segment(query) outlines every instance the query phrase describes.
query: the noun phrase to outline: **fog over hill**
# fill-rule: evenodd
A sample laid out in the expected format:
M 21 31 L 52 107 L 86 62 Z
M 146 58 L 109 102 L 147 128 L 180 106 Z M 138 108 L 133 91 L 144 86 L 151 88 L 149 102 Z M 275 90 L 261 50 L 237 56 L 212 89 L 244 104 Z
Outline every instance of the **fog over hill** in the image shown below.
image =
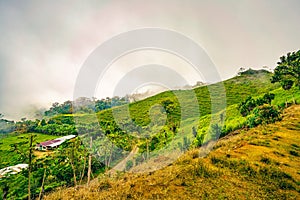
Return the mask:
M 300 43 L 299 7 L 300 2 L 296 0 L 284 1 L 267 0 L 262 2 L 250 0 L 242 1 L 200 1 L 192 0 L 187 3 L 179 0 L 155 1 L 144 2 L 132 0 L 128 1 L 94 1 L 84 2 L 77 0 L 71 2 L 67 0 L 58 2 L 49 1 L 36 1 L 30 0 L 25 2 L 13 1 L 0 1 L 0 27 L 1 33 L 0 44 L 0 113 L 4 113 L 7 118 L 14 119 L 19 119 L 42 108 L 49 108 L 53 102 L 62 102 L 73 99 L 74 86 L 81 67 L 91 53 L 101 44 L 115 35 L 135 29 L 150 27 L 157 27 L 174 31 L 182 34 L 191 39 L 202 47 L 214 64 L 222 79 L 227 79 L 235 75 L 238 68 L 243 67 L 261 68 L 263 66 L 274 68 L 279 57 L 298 48 Z M 147 64 L 159 64 L 167 67 L 185 77 L 190 86 L 199 81 L 207 82 L 198 77 L 190 70 L 191 66 L 180 58 L 165 52 L 148 52 L 144 54 L 140 52 L 133 52 L 125 56 L 121 62 L 116 61 L 114 70 L 107 76 L 108 84 L 104 88 L 103 96 L 95 96 L 99 98 L 110 96 L 119 80 L 128 73 L 132 66 L 139 66 Z M 182 86 L 176 83 L 176 79 L 173 86 Z M 207 63 L 203 63 L 203 70 Z M 136 77 L 136 79 L 143 79 L 143 77 Z

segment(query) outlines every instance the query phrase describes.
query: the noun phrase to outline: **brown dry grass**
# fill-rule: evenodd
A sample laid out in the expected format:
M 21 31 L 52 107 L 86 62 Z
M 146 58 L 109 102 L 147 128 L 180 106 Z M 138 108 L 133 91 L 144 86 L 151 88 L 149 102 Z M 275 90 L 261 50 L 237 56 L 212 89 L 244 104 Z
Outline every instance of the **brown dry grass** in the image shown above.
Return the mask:
M 300 105 L 286 109 L 282 121 L 263 127 L 262 126 L 248 130 L 241 130 L 237 133 L 233 133 L 218 141 L 214 149 L 206 158 L 198 158 L 199 150 L 191 150 L 181 157 L 174 163 L 169 166 L 155 172 L 138 174 L 136 173 L 117 173 L 112 177 L 108 175 L 101 176 L 88 187 L 83 186 L 76 188 L 61 188 L 50 194 L 46 195 L 46 200 L 71 199 L 77 200 L 82 199 L 299 199 L 300 197 L 300 128 Z
M 34 153 L 35 156 L 40 159 L 41 158 L 43 158 L 51 154 L 53 154 L 53 151 L 41 151 L 35 150 Z

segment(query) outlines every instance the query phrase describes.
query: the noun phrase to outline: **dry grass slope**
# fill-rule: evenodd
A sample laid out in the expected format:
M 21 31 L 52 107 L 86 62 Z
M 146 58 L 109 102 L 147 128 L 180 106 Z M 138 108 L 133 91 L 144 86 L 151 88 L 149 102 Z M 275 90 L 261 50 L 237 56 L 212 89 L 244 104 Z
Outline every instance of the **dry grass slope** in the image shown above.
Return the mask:
M 71 199 L 77 200 L 82 199 L 300 199 L 300 105 L 295 105 L 285 110 L 283 120 L 274 124 L 259 127 L 248 130 L 240 130 L 230 134 L 224 138 L 218 141 L 214 149 L 206 158 L 198 158 L 199 150 L 192 150 L 188 152 L 175 163 L 165 168 L 152 173 L 142 174 L 115 174 L 112 178 L 107 175 L 103 176 L 96 180 L 88 187 L 83 186 L 78 188 L 62 188 L 46 196 L 46 200 Z

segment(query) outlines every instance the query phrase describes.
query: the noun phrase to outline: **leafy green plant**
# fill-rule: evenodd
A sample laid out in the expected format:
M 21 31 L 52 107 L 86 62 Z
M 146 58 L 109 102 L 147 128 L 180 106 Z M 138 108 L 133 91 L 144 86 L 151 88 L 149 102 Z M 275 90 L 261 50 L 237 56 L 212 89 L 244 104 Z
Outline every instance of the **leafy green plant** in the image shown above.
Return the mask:
M 275 96 L 275 94 L 271 93 L 267 93 L 262 97 L 258 97 L 260 98 L 255 99 L 251 96 L 250 96 L 244 101 L 239 104 L 239 110 L 242 115 L 242 116 L 246 116 L 250 114 L 252 110 L 258 106 L 265 105 L 263 104 L 267 104 L 271 105 L 272 100 L 274 100 Z
M 268 105 L 264 105 L 258 107 L 253 110 L 253 114 L 252 115 L 248 117 L 247 122 L 249 127 L 254 127 L 261 124 L 263 125 L 276 122 L 277 121 L 281 119 L 280 112 L 275 106 Z
M 125 169 L 128 171 L 129 170 L 133 167 L 133 161 L 132 160 L 128 160 L 126 163 Z

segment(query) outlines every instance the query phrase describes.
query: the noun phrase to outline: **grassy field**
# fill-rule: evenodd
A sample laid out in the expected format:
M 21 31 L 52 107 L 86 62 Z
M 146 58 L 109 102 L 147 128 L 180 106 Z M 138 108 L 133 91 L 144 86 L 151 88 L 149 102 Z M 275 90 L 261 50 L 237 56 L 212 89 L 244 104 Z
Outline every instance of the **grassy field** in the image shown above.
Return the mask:
M 0 161 L 0 168 L 5 168 L 3 167 L 11 166 L 17 164 L 21 163 L 20 162 L 17 158 L 17 156 L 15 152 L 12 152 L 12 150 L 11 145 L 25 140 L 24 138 L 29 134 L 31 133 L 27 133 L 25 134 L 9 134 L 3 135 L 0 139 L 0 156 L 1 154 Z M 37 136 L 34 143 L 42 142 L 45 141 L 53 139 L 58 137 L 59 136 L 45 135 L 47 134 L 32 133 L 33 134 L 37 135 Z
M 134 103 L 129 105 L 130 117 L 138 124 L 144 126 L 148 125 L 151 122 L 149 112 L 154 105 L 161 104 L 162 101 L 167 99 L 175 102 L 184 113 L 176 112 L 171 114 L 174 118 L 183 119 L 183 120 L 188 118 L 204 116 L 211 113 L 212 109 L 211 100 L 216 105 L 215 112 L 221 111 L 223 109 L 227 106 L 239 103 L 249 96 L 258 96 L 271 91 L 280 87 L 278 84 L 272 84 L 270 81 L 272 74 L 266 71 L 259 71 L 255 74 L 238 76 L 225 81 L 207 86 L 199 87 L 193 90 L 185 90 L 167 91 Z M 102 111 L 98 113 L 98 119 L 110 120 L 113 118 L 112 113 L 118 113 L 126 114 L 126 110 L 122 111 L 126 106 L 122 106 L 120 107 Z M 185 101 L 178 102 L 183 99 Z M 196 103 L 194 96 L 196 96 Z M 126 119 L 126 116 L 122 118 Z
M 162 105 L 163 100 L 170 100 L 175 103 L 179 109 L 170 114 L 175 119 L 181 121 L 199 118 L 203 121 L 212 112 L 211 101 L 213 99 L 216 106 L 214 113 L 219 112 L 226 107 L 228 116 L 225 120 L 229 121 L 234 118 L 236 121 L 239 114 L 237 110 L 237 105 L 249 96 L 258 97 L 262 96 L 266 93 L 271 92 L 275 94 L 275 98 L 272 104 L 275 105 L 284 105 L 285 101 L 292 102 L 294 99 L 300 102 L 300 96 L 298 88 L 293 88 L 287 92 L 281 89 L 279 84 L 272 84 L 270 81 L 272 74 L 266 71 L 256 71 L 255 74 L 237 76 L 223 82 L 214 84 L 207 86 L 198 87 L 193 90 L 185 90 L 167 91 L 131 104 L 101 111 L 95 114 L 87 114 L 61 115 L 63 116 L 75 118 L 76 123 L 81 124 L 88 124 L 101 122 L 115 122 L 115 119 L 118 118 L 119 125 L 122 126 L 132 119 L 134 123 L 143 127 L 149 126 L 153 120 L 153 115 L 156 119 L 159 114 L 152 111 L 155 106 Z M 220 89 L 225 89 L 225 93 L 219 93 Z M 196 96 L 197 100 L 196 103 L 193 96 Z M 179 99 L 183 99 L 183 102 L 179 102 Z M 223 106 L 218 108 L 218 105 Z M 180 110 L 183 110 L 181 114 Z M 207 125 L 203 125 L 204 128 Z
M 59 190 L 54 193 L 47 195 L 46 199 L 162 199 L 176 199 L 180 198 L 189 199 L 300 199 L 300 136 L 300 105 L 295 105 L 284 110 L 283 120 L 266 126 L 261 126 L 248 130 L 242 129 L 234 132 L 218 141 L 213 150 L 207 157 L 199 158 L 199 149 L 192 150 L 188 152 L 181 157 L 176 162 L 165 168 L 154 172 L 137 174 L 135 173 L 119 173 L 112 177 L 108 175 L 103 175 L 88 188 L 77 188 L 76 192 L 73 188 Z
M 238 76 L 220 83 L 212 84 L 213 85 L 199 87 L 192 90 L 184 90 L 166 91 L 140 101 L 132 103 L 131 104 L 101 111 L 96 114 L 73 114 L 59 115 L 61 118 L 62 116 L 69 117 L 74 117 L 77 122 L 85 124 L 92 123 L 97 123 L 99 119 L 100 121 L 105 120 L 109 121 L 113 119 L 113 115 L 125 115 L 120 118 L 127 119 L 131 117 L 138 125 L 145 126 L 151 122 L 150 115 L 151 108 L 156 105 L 161 105 L 163 100 L 170 100 L 175 103 L 179 103 L 180 109 L 187 111 L 184 113 L 179 113 L 177 112 L 173 113 L 174 117 L 185 119 L 194 117 L 204 116 L 211 113 L 211 100 L 214 99 L 216 105 L 222 105 L 226 102 L 225 106 L 228 106 L 239 103 L 250 95 L 258 96 L 271 91 L 280 87 L 278 84 L 271 84 L 270 79 L 272 75 L 270 72 L 264 71 L 259 71 L 255 74 Z M 222 89 L 225 93 L 220 94 L 219 91 Z M 177 102 L 182 98 L 185 102 Z M 217 107 L 215 111 L 220 111 Z M 196 97 L 197 102 L 193 97 Z M 129 115 L 126 115 L 129 111 Z M 200 116 L 198 115 L 200 111 Z M 129 105 L 129 109 L 127 109 Z
M 115 143 L 124 143 L 122 148 L 131 149 L 139 142 L 137 138 L 132 144 L 127 142 L 129 138 L 124 138 L 125 135 L 132 135 L 137 133 L 141 135 L 150 132 L 151 135 L 160 134 L 159 130 L 168 129 L 174 125 L 178 127 L 177 131 L 191 133 L 192 127 L 198 128 L 200 123 L 199 132 L 207 130 L 211 118 L 219 118 L 219 113 L 225 108 L 229 111 L 225 120 L 228 122 L 228 127 L 234 129 L 239 126 L 240 121 L 245 121 L 245 119 L 241 119 L 237 109 L 237 104 L 244 100 L 249 96 L 259 96 L 271 91 L 276 90 L 281 91 L 279 84 L 272 84 L 270 81 L 272 74 L 269 72 L 261 70 L 262 71 L 256 71 L 252 74 L 241 75 L 225 81 L 207 86 L 198 87 L 192 90 L 185 90 L 167 91 L 131 104 L 101 111 L 95 114 L 78 115 L 74 115 L 77 128 L 81 125 L 93 124 L 99 129 L 98 122 L 99 122 L 103 132 L 108 133 L 112 132 L 121 137 L 116 138 Z M 171 102 L 172 108 L 168 113 L 165 102 Z M 166 123 L 158 124 L 154 121 L 164 121 L 165 118 Z M 188 137 L 192 137 L 190 133 Z

